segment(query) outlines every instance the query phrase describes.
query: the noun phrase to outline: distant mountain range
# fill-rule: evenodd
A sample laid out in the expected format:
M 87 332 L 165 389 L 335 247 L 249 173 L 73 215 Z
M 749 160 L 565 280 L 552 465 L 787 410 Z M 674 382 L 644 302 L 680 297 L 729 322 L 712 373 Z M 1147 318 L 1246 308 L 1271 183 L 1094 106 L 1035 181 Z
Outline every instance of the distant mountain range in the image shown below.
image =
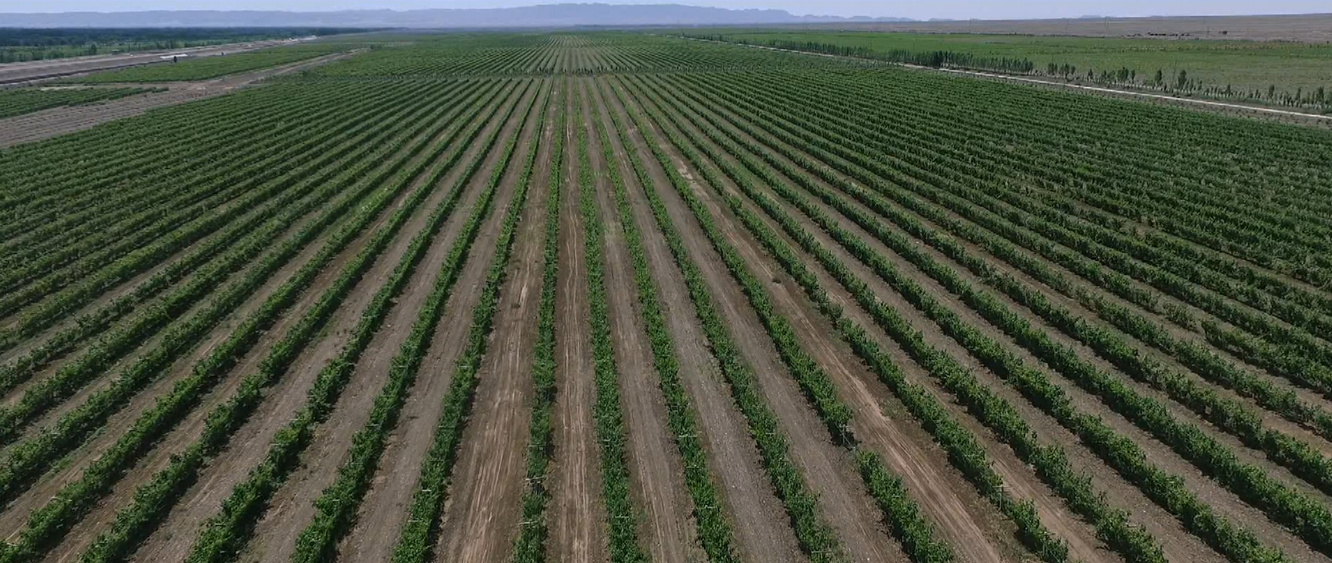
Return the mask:
M 24 13 L 0 14 L 0 27 L 300 27 L 481 28 L 522 27 L 535 28 L 589 26 L 640 26 L 753 25 L 811 23 L 913 21 L 906 18 L 886 18 L 819 16 L 797 16 L 783 10 L 765 9 L 736 10 L 673 4 L 636 5 L 578 4 L 551 4 L 511 8 L 481 9 L 367 10 L 315 12 L 261 11 L 171 11 Z

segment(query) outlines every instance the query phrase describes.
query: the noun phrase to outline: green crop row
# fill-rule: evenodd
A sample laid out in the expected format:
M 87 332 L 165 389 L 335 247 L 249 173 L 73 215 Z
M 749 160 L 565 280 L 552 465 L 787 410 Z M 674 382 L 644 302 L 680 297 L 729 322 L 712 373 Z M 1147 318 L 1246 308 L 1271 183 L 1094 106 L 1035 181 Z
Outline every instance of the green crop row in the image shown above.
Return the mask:
M 319 233 L 321 229 L 304 229 L 292 242 L 267 258 L 243 278 L 220 292 L 201 310 L 164 334 L 162 343 L 127 367 L 112 385 L 94 392 L 82 405 L 61 417 L 53 427 L 12 447 L 0 468 L 0 497 L 12 497 L 25 485 L 35 479 L 56 459 L 82 442 L 150 382 L 161 376 L 168 365 L 187 350 L 233 309 L 245 300 Z M 81 384 L 97 373 L 69 366 L 69 372 L 58 372 L 56 379 L 45 380 L 34 391 L 47 388 L 46 395 L 73 394 L 72 386 Z M 345 187 L 352 181 L 375 169 L 378 161 L 365 161 L 347 170 L 333 184 Z M 394 163 L 374 180 L 363 183 L 359 193 L 365 194 L 394 169 L 404 164 L 405 159 Z M 343 218 L 339 214 L 325 214 L 314 225 L 323 228 Z M 344 199 L 333 211 L 344 212 L 364 195 Z M 422 140 L 410 153 L 414 154 L 426 146 Z M 145 315 L 163 315 L 163 310 L 149 310 Z
M 603 121 L 594 109 L 591 119 L 595 124 L 618 210 L 627 248 L 634 268 L 639 311 L 652 348 L 654 363 L 668 412 L 668 424 L 684 463 L 686 485 L 692 497 L 699 538 L 711 561 L 739 561 L 733 544 L 733 531 L 723 512 L 722 504 L 709 470 L 708 455 L 699 434 L 698 421 L 679 372 L 679 360 L 658 295 L 641 234 L 627 199 L 628 195 L 612 144 Z
M 136 286 L 131 292 L 113 300 L 103 307 L 75 318 L 70 324 L 15 360 L 0 367 L 0 391 L 7 391 L 28 380 L 39 370 L 73 350 L 78 343 L 105 330 L 115 321 L 191 274 L 192 270 L 206 264 L 194 277 L 164 296 L 156 304 L 175 316 L 182 306 L 195 301 L 215 287 L 213 270 L 233 273 L 254 257 L 252 253 L 269 245 L 240 244 L 240 237 L 256 240 L 269 240 L 287 229 L 300 217 L 319 207 L 327 194 L 340 193 L 341 185 L 330 185 L 284 209 L 281 200 L 271 203 L 250 216 L 228 227 L 224 234 L 212 238 Z M 93 349 L 73 362 L 83 365 L 104 366 L 152 333 L 149 322 L 154 313 L 151 309 L 116 328 L 114 332 L 102 334 Z M 292 189 L 294 193 L 304 192 L 304 185 L 318 185 L 344 168 L 341 163 L 354 162 L 368 155 L 392 129 L 367 130 L 350 137 L 320 165 L 322 170 L 302 180 L 301 185 Z M 23 317 L 12 330 L 20 335 L 31 336 L 43 322 L 29 322 Z M 269 237 L 250 237 L 257 228 L 268 233 Z M 392 114 L 385 119 L 390 122 L 406 114 Z M 53 312 L 42 318 L 58 316 Z M 0 340 L 8 341 L 8 332 Z M 64 365 L 61 370 L 75 369 Z
M 1217 120 L 1191 132 L 1188 126 L 1198 126 L 1200 113 L 1175 111 L 1173 132 L 1194 137 L 1195 154 L 1188 167 L 1179 167 L 1160 157 L 1181 144 L 1161 141 L 1170 135 L 1144 135 L 1138 130 L 1127 134 L 1136 142 L 1123 144 L 1124 131 L 1114 132 L 1116 119 L 1130 115 L 1131 103 L 1093 109 L 1097 104 L 1078 103 L 1077 97 L 1044 97 L 1049 111 L 1076 114 L 1079 119 L 1051 120 L 1030 112 L 1030 98 L 991 90 L 987 109 L 937 103 L 941 98 L 920 100 L 918 74 L 887 82 L 869 73 L 845 81 L 803 81 L 809 86 L 798 91 L 807 97 L 812 87 L 823 95 L 848 100 L 834 109 L 858 123 L 881 122 L 879 116 L 892 114 L 892 123 L 930 124 L 928 137 L 922 137 L 918 125 L 879 131 L 893 137 L 913 138 L 898 149 L 931 156 L 940 165 L 948 154 L 958 166 L 941 170 L 985 179 L 993 187 L 1000 171 L 1024 184 L 1038 185 L 1087 210 L 1098 208 L 1118 216 L 1115 222 L 1131 225 L 1138 221 L 1209 248 L 1209 252 L 1233 253 L 1267 267 L 1275 267 L 1320 286 L 1325 281 L 1326 243 L 1318 243 L 1328 232 L 1317 221 L 1328 210 L 1319 198 L 1302 197 L 1300 190 L 1327 193 L 1309 173 L 1316 170 L 1303 163 L 1274 167 L 1272 163 L 1304 159 L 1303 151 L 1271 151 L 1291 139 L 1291 128 L 1239 131 L 1246 120 Z M 887 104 L 846 93 L 858 91 L 924 103 Z M 1075 127 L 1082 118 L 1092 118 L 1105 127 Z M 1247 140 L 1236 147 L 1225 148 L 1219 161 L 1214 145 L 1232 143 Z M 949 84 L 957 92 L 984 85 Z M 1217 127 L 1230 129 L 1232 134 L 1216 136 Z M 1143 124 L 1149 122 L 1141 113 L 1135 116 Z M 1270 295 L 1284 298 L 1284 290 Z M 1246 153 L 1256 158 L 1234 158 Z M 791 79 L 779 79 L 789 87 Z
M 587 127 L 578 126 L 577 133 L 580 205 L 585 233 L 585 266 L 587 270 L 590 316 L 590 331 L 594 363 L 595 399 L 593 409 L 599 451 L 604 500 L 608 519 L 610 558 L 613 563 L 633 563 L 647 561 L 648 557 L 639 544 L 637 533 L 638 513 L 633 503 L 627 445 L 628 436 L 623 416 L 618 370 L 612 338 L 608 286 L 605 276 L 604 226 L 598 210 L 589 147 Z M 579 110 L 575 112 L 575 123 L 582 124 L 593 118 Z
M 1018 229 L 1029 229 L 1092 257 L 1114 271 L 1107 271 L 1099 265 L 1086 274 L 1092 280 L 1122 271 L 1126 276 L 1112 277 L 1110 289 L 1149 310 L 1161 310 L 1156 298 L 1131 285 L 1130 276 L 1144 280 L 1157 289 L 1200 308 L 1259 336 L 1250 337 L 1237 330 L 1224 330 L 1211 323 L 1204 323 L 1204 333 L 1213 343 L 1290 380 L 1325 394 L 1332 392 L 1332 349 L 1300 328 L 1288 327 L 1195 287 L 1182 278 L 1153 265 L 1137 262 L 1120 250 L 1104 246 L 1063 226 L 1070 222 L 1059 213 L 1048 210 L 1039 217 L 1030 217 L 1027 210 L 1044 206 L 1017 189 L 994 190 L 989 186 L 1006 184 L 1005 180 L 967 161 L 948 160 L 931 152 L 920 140 L 890 141 L 885 128 L 863 129 L 859 119 L 836 118 L 831 120 L 850 133 L 823 133 L 827 138 L 824 148 L 947 207 L 970 220 L 981 222 L 1006 236 Z M 1196 331 L 1197 327 L 1173 313 L 1166 316 L 1181 326 Z M 846 153 L 847 146 L 875 147 L 875 152 Z M 802 119 L 828 112 L 823 108 L 807 107 Z M 1039 241 L 1033 247 L 1044 253 L 1050 252 L 1049 242 Z M 982 212 L 972 206 L 984 207 L 989 212 Z M 774 111 L 782 111 L 780 107 L 768 107 Z
M 256 310 L 239 324 L 222 344 L 215 348 L 147 412 L 83 473 L 82 479 L 64 487 L 49 504 L 34 512 L 19 540 L 0 561 L 28 561 L 50 547 L 124 475 L 124 469 L 147 452 L 158 439 L 180 422 L 241 358 L 314 281 L 319 272 L 353 241 L 410 183 L 410 177 L 399 175 L 401 180 L 384 189 L 384 183 L 429 142 L 421 138 L 415 148 L 403 147 L 402 157 L 364 184 L 378 190 L 324 246 Z M 260 370 L 244 377 L 236 394 L 208 415 L 204 435 L 136 493 L 135 507 L 125 512 L 126 518 L 114 527 L 131 531 L 140 527 L 140 520 L 161 518 L 172 500 L 182 493 L 199 467 L 224 447 L 229 437 L 261 400 L 263 390 L 275 382 L 318 331 L 369 264 L 369 258 L 350 262 L 338 279 L 261 362 Z M 16 471 L 20 478 L 31 478 L 49 460 L 77 444 L 118 406 L 147 382 L 118 379 L 118 384 L 90 399 L 33 442 L 18 444 L 10 455 L 26 461 L 22 465 L 11 462 L 4 467 L 5 484 Z M 348 200 L 343 208 L 329 208 L 324 220 L 310 224 L 246 278 L 247 285 L 259 286 L 277 267 L 294 257 L 304 245 L 348 211 L 353 200 Z
M 131 197 L 91 198 L 93 203 L 81 213 L 70 213 L 78 208 L 65 201 L 54 203 L 65 212 L 32 228 L 34 232 L 19 244 L 7 245 L 1 263 L 7 266 L 0 280 L 0 292 L 12 292 L 45 276 L 60 279 L 79 278 L 205 213 L 210 212 L 316 156 L 322 156 L 325 146 L 343 140 L 339 134 L 364 123 L 364 114 L 351 110 L 362 119 L 347 119 L 350 108 L 319 97 L 323 105 L 292 113 L 307 126 L 287 130 L 256 141 L 244 155 L 216 162 L 213 166 L 200 166 L 171 178 L 173 189 L 145 188 L 125 191 Z M 386 92 L 363 102 L 371 106 L 399 92 Z M 135 183 L 147 183 L 151 178 L 136 179 Z M 74 270 L 73 276 L 63 270 Z
M 237 244 L 224 261 L 208 268 L 184 284 L 176 287 L 154 306 L 146 308 L 123 325 L 105 334 L 84 354 L 59 368 L 52 377 L 44 379 L 26 390 L 21 400 L 8 408 L 0 410 L 0 419 L 6 420 L 5 431 L 0 433 L 0 441 L 10 441 L 28 422 L 85 386 L 125 354 L 131 351 L 166 325 L 172 341 L 182 343 L 175 352 L 164 354 L 154 365 L 161 366 L 189 348 L 188 333 L 171 323 L 187 313 L 193 305 L 271 244 L 271 239 L 250 236 L 256 225 L 241 221 L 234 235 L 246 235 L 245 244 Z M 0 369 L 0 387 L 10 388 L 30 378 L 37 368 L 97 328 L 97 321 L 107 322 L 116 314 L 130 308 L 133 302 L 117 301 L 91 319 L 84 318 L 17 361 Z M 307 199 L 284 210 L 283 203 L 291 204 L 290 198 L 282 197 L 265 215 L 283 211 L 290 220 L 303 214 L 292 215 L 284 211 L 309 211 L 335 194 L 341 193 L 355 176 L 349 176 L 344 181 L 323 186 Z M 127 298 L 146 297 L 136 291 L 143 288 L 148 293 L 170 287 L 173 278 L 184 274 L 179 268 L 170 268 L 152 278 Z M 291 191 L 293 196 L 306 193 L 341 169 L 329 165 L 325 170 L 305 178 Z M 265 229 L 274 235 L 289 227 L 290 223 L 277 222 Z M 365 155 L 369 145 L 364 145 L 362 150 L 347 156 L 346 162 L 355 162 L 355 157 Z M 193 253 L 190 259 L 204 262 L 210 255 Z M 135 373 L 147 374 L 155 368 L 134 367 Z M 210 244 L 196 250 L 217 252 L 217 248 Z M 194 334 L 198 337 L 206 327 L 198 325 Z M 427 120 L 416 127 L 417 133 L 431 121 Z M 436 108 L 431 111 L 437 116 L 443 108 Z
M 336 479 L 314 503 L 318 510 L 314 520 L 299 536 L 294 561 L 325 561 L 335 559 L 337 542 L 355 523 L 355 512 L 369 485 L 387 443 L 388 434 L 395 428 L 402 408 L 419 372 L 420 366 L 453 287 L 466 263 L 472 243 L 489 212 L 497 183 L 492 181 L 485 189 L 478 204 L 445 258 L 435 288 L 420 311 L 409 336 L 390 365 L 389 379 L 377 396 L 368 423 L 353 436 L 350 458 L 340 468 Z M 465 179 L 458 181 L 456 189 L 462 189 L 478 169 L 485 150 L 469 169 Z M 526 195 L 528 178 L 525 174 L 514 202 L 520 202 Z M 492 144 L 502 127 L 497 127 Z
M 423 228 L 414 235 L 402 258 L 384 283 L 371 299 L 338 355 L 321 370 L 308 393 L 306 404 L 286 427 L 277 433 L 264 460 L 250 472 L 246 479 L 235 486 L 230 496 L 223 501 L 221 512 L 208 520 L 195 542 L 188 560 L 194 562 L 217 562 L 233 560 L 244 547 L 272 497 L 301 462 L 301 455 L 313 439 L 316 428 L 328 419 L 355 371 L 361 355 L 369 345 L 443 224 L 452 214 L 490 145 L 486 145 L 428 217 Z M 453 166 L 466 145 L 460 145 L 454 157 L 435 169 L 421 184 L 426 187 L 402 207 L 414 210 L 425 202 L 444 176 Z M 386 249 L 408 217 L 408 213 L 401 223 L 392 223 L 377 232 L 367 248 Z M 457 275 L 450 271 L 448 277 L 440 276 L 435 293 L 447 296 Z M 475 229 L 470 222 L 464 232 L 473 233 Z M 428 334 L 431 330 L 423 328 L 412 333 Z M 461 250 L 464 254 L 470 246 L 470 242 Z M 489 200 L 490 192 L 481 196 Z
M 1245 500 L 1264 510 L 1273 520 L 1289 527 L 1315 547 L 1327 546 L 1329 518 L 1327 509 L 1305 495 L 1273 479 L 1257 468 L 1239 461 L 1233 453 L 1194 426 L 1177 421 L 1152 399 L 1139 395 L 1127 386 L 1083 361 L 1071 349 L 1053 342 L 1044 332 L 1034 328 L 992 297 L 971 291 L 961 292 L 961 279 L 955 279 L 944 284 L 960 294 L 968 304 L 1027 348 L 1092 393 L 1102 396 L 1108 405 L 1151 433 Z M 1302 473 L 1318 473 L 1321 464 L 1316 455 L 1302 455 L 1298 445 L 1287 444 L 1277 444 L 1274 456 L 1300 467 Z M 956 275 L 949 271 L 940 273 L 937 267 L 931 275 Z
M 435 431 L 435 439 L 422 466 L 417 489 L 410 506 L 408 519 L 401 532 L 393 556 L 394 563 L 423 563 L 431 558 L 438 529 L 439 518 L 447 498 L 449 480 L 473 402 L 482 360 L 487 350 L 494 315 L 505 276 L 517 222 L 521 215 L 522 201 L 517 197 L 510 203 L 497 243 L 497 252 L 490 265 L 480 299 L 473 310 L 472 321 L 462 355 L 456 360 L 449 390 L 444 400 L 444 407 Z M 487 199 L 478 203 L 473 213 L 485 213 L 492 203 L 494 187 L 498 185 L 506 171 L 522 131 L 539 96 L 533 95 L 523 112 L 523 117 L 508 141 L 490 179 Z M 533 156 L 528 157 L 518 195 L 525 199 L 529 184 Z M 536 130 L 540 130 L 546 109 L 543 105 Z M 502 122 L 507 122 L 514 111 L 512 106 Z M 530 154 L 537 153 L 535 145 Z
M 126 88 L 43 90 L 35 89 L 19 89 L 0 92 L 0 119 L 6 118 L 56 107 L 85 105 L 113 100 L 138 94 L 159 91 L 160 89 Z
M 151 227 L 133 236 L 123 236 L 102 240 L 96 231 L 77 238 L 74 243 L 25 261 L 13 268 L 4 285 L 9 288 L 0 301 L 0 312 L 13 312 L 38 299 L 45 299 L 47 311 L 67 312 L 118 282 L 148 269 L 241 216 L 255 206 L 288 188 L 296 176 L 289 173 L 324 155 L 318 148 L 321 143 L 340 138 L 337 134 L 357 123 L 343 115 L 341 126 L 314 134 L 297 129 L 273 136 L 279 141 L 285 138 L 287 143 L 272 145 L 281 149 L 278 155 L 258 144 L 255 151 L 246 156 L 221 162 L 209 171 L 196 171 L 188 177 L 175 179 L 190 188 L 182 190 L 178 184 L 172 184 L 176 189 L 160 195 L 158 200 L 142 205 L 156 210 Z M 63 268 L 41 275 L 50 265 L 46 260 L 58 260 L 63 257 L 78 257 L 77 261 Z M 212 194 L 202 201 L 187 206 L 184 199 L 174 202 L 175 194 Z M 94 216 L 83 221 L 95 226 L 99 220 Z
M 1323 437 L 1332 437 L 1332 414 L 1321 408 L 1300 400 L 1294 392 L 1277 388 L 1267 380 L 1241 369 L 1192 342 L 1172 337 L 1165 328 L 1090 291 L 1081 289 L 1040 261 L 1027 256 L 997 237 L 973 227 L 912 199 L 898 197 L 897 201 L 955 235 L 979 245 L 992 254 L 1080 303 L 1117 328 L 1171 355 L 1199 374 L 1246 397 L 1254 398 L 1261 405 L 1298 424 L 1308 424 Z M 959 243 L 935 234 L 890 205 L 878 195 L 838 176 L 827 166 L 775 143 L 767 143 L 771 147 L 878 213 L 965 266 L 978 275 L 1003 287 L 1011 284 L 1007 277 L 967 254 Z M 1028 238 L 1017 238 L 1029 247 L 1041 248 L 1041 254 L 1098 284 L 1136 302 L 1142 302 L 1130 288 L 1128 278 L 1100 270 L 1086 259 L 1073 253 L 1034 243 Z M 892 192 L 879 178 L 853 170 L 851 165 L 815 147 L 806 147 L 808 153 L 834 165 L 840 165 L 847 174 L 883 193 Z M 789 143 L 801 143 L 784 131 L 776 129 L 766 121 L 757 120 L 761 128 Z M 752 107 L 741 99 L 722 93 L 731 108 Z M 984 222 L 987 227 L 1006 234 L 1017 233 L 992 222 Z
M 879 259 L 862 257 L 891 284 L 914 302 L 952 336 L 998 373 L 1026 370 L 1017 359 L 974 329 L 965 325 L 951 312 L 941 307 L 921 289 L 892 272 L 891 266 Z M 1174 485 L 1177 490 L 1158 502 L 1169 500 L 1163 506 L 1185 519 L 1184 513 L 1192 515 L 1187 520 L 1192 530 L 1234 559 L 1240 560 L 1268 550 L 1258 543 L 1251 533 L 1234 527 L 1222 519 L 1211 516 L 1209 508 L 1199 502 L 1179 485 Z M 1006 311 L 1005 316 L 985 314 L 989 311 L 1003 311 L 1000 304 L 994 298 L 973 291 L 955 274 L 936 265 L 925 270 L 933 276 L 938 276 L 945 286 L 959 292 L 964 301 L 1006 330 L 1013 327 L 1023 327 L 1032 339 L 1049 338 L 1031 327 L 1010 311 Z M 894 242 L 885 237 L 885 243 L 910 257 L 910 242 L 904 239 Z M 1136 468 L 1132 465 L 1122 468 L 1111 462 L 1122 474 L 1127 469 L 1134 469 L 1136 474 L 1151 476 L 1155 471 L 1146 471 L 1150 467 L 1140 464 Z M 1293 510 L 1310 511 L 1305 513 L 1315 514 L 1317 509 L 1296 499 L 1289 506 Z M 1281 486 L 1258 474 L 1254 482 L 1266 486 Z M 1082 423 L 1091 429 L 1104 424 L 1087 416 Z M 1119 447 L 1137 449 L 1137 445 L 1117 436 Z M 872 233 L 878 228 L 873 220 L 863 222 Z M 1109 389 L 1125 389 L 1121 383 L 1113 382 Z M 1027 370 L 1026 376 L 1042 377 L 1039 373 Z M 1083 373 L 1099 374 L 1093 369 L 1087 368 Z M 1268 557 L 1281 557 L 1278 553 L 1268 552 Z M 1151 496 L 1145 483 L 1138 484 Z M 1061 368 L 1076 364 L 1053 364 Z M 1052 399 L 1043 397 L 1040 401 L 1046 404 Z M 1204 514 L 1206 518 L 1198 518 L 1198 514 Z M 1109 433 L 1109 428 L 1102 428 L 1104 432 Z M 1025 346 L 1028 341 L 1019 339 Z M 1122 404 L 1113 401 L 1112 406 Z M 1107 448 L 1109 453 L 1117 451 Z M 1006 318 L 1008 325 L 1002 324 Z M 1234 455 L 1224 450 L 1224 454 Z M 1281 494 L 1280 499 L 1288 498 Z M 1052 389 L 1043 390 L 1054 393 Z M 1082 434 L 1085 442 L 1087 436 Z
M 746 363 L 717 307 L 701 271 L 686 249 L 680 233 L 673 224 L 663 202 L 653 187 L 655 183 L 635 149 L 627 153 L 640 182 L 659 230 L 666 240 L 677 266 L 681 270 L 696 314 L 702 326 L 710 348 L 731 390 L 732 396 L 748 424 L 749 432 L 756 442 L 768 477 L 777 495 L 782 501 L 801 548 L 814 561 L 820 563 L 845 561 L 844 549 L 833 530 L 819 513 L 817 495 L 810 490 L 806 477 L 791 458 L 789 441 L 781 430 L 777 415 L 769 407 L 753 371 Z M 688 184 L 672 166 L 669 157 L 658 144 L 648 143 L 649 147 L 676 189 L 688 189 Z M 633 147 L 632 141 L 616 113 L 612 110 L 611 117 L 622 143 Z
M 902 226 L 904 230 L 938 248 L 979 275 L 988 284 L 998 288 L 1015 301 L 1033 311 L 1050 324 L 1087 345 L 1126 373 L 1164 392 L 1173 399 L 1250 446 L 1263 451 L 1273 460 L 1326 492 L 1332 481 L 1327 460 L 1308 444 L 1264 426 L 1259 416 L 1237 401 L 1221 397 L 1214 391 L 1142 355 L 1114 334 L 1085 322 L 1066 309 L 1052 303 L 1042 295 L 1006 275 L 998 273 L 967 253 L 963 247 L 913 223 Z M 894 237 L 874 218 L 866 217 L 827 190 L 812 182 L 752 142 L 748 148 L 822 199 L 856 221 L 860 225 L 952 290 L 961 291 L 943 268 L 901 236 Z M 856 186 L 843 183 L 842 189 L 857 190 Z M 777 184 L 773 178 L 765 178 L 771 186 Z
M 843 338 L 871 369 L 887 383 L 949 454 L 949 459 L 977 490 L 1017 524 L 1019 535 L 1032 551 L 1047 561 L 1067 561 L 1067 546 L 1051 535 L 1037 517 L 1034 506 L 1016 500 L 1004 490 L 1002 478 L 991 469 L 988 455 L 973 435 L 950 417 L 918 387 L 908 385 L 900 371 L 858 325 L 846 318 L 820 287 L 817 279 L 798 257 L 733 196 L 723 194 L 732 210 L 802 286 L 818 308 L 839 329 Z M 865 285 L 854 278 L 846 268 L 815 241 L 783 211 L 755 189 L 749 177 L 737 170 L 683 125 L 680 130 L 698 147 L 747 195 L 774 218 L 791 237 L 813 254 L 864 304 L 876 308 L 881 306 Z M 758 168 L 730 143 L 716 136 L 716 130 L 704 128 L 721 148 L 757 173 Z M 770 185 L 775 184 L 775 177 L 762 177 Z M 710 174 L 700 159 L 699 164 L 706 177 Z M 870 471 L 866 478 L 871 478 L 881 471 Z M 713 178 L 712 185 L 719 186 L 719 178 Z
M 558 390 L 556 384 L 556 321 L 555 310 L 559 271 L 558 264 L 561 194 L 564 176 L 562 166 L 565 161 L 565 137 L 567 121 L 565 110 L 567 84 L 562 83 L 557 87 L 561 93 L 554 103 L 558 113 L 553 130 L 554 145 L 550 154 L 550 176 L 548 180 L 543 247 L 542 289 L 537 313 L 538 323 L 534 362 L 532 367 L 533 401 L 527 452 L 527 466 L 522 505 L 522 526 L 514 545 L 514 561 L 518 563 L 540 563 L 546 561 L 546 542 L 549 535 L 549 522 L 545 512 L 552 496 L 546 480 L 554 451 L 553 407 Z
M 159 119 L 145 120 L 128 128 L 117 122 L 68 136 L 11 147 L 0 158 L 10 174 L 0 181 L 0 216 L 6 220 L 0 231 L 7 249 L 17 248 L 11 242 L 24 239 L 30 229 L 77 209 L 106 202 L 105 188 L 141 172 L 162 157 L 164 147 L 177 147 L 185 161 L 176 160 L 142 177 L 156 181 L 190 168 L 190 161 L 219 147 L 223 140 L 235 136 L 242 138 L 254 137 L 272 126 L 265 111 L 237 111 L 251 108 L 258 95 L 217 97 L 206 104 L 179 106 L 163 113 Z M 308 107 L 341 89 L 329 89 L 322 92 L 309 91 L 302 96 L 288 96 L 272 100 L 272 109 L 280 112 L 297 111 L 303 106 Z M 131 199 L 141 194 L 128 191 L 117 194 L 119 199 Z M 76 160 L 81 166 L 69 166 Z
M 677 190 L 692 211 L 714 248 L 722 257 L 732 275 L 743 288 L 752 306 L 762 320 L 782 358 L 837 442 L 846 447 L 855 455 L 867 487 L 882 509 L 893 534 L 902 542 L 904 550 L 913 561 L 950 561 L 955 557 L 950 545 L 934 539 L 932 528 L 897 476 L 891 474 L 875 453 L 863 453 L 851 431 L 850 423 L 855 413 L 836 396 L 836 387 L 829 376 L 801 346 L 787 319 L 775 307 L 762 283 L 754 276 L 736 250 L 726 242 L 705 205 L 692 190 Z M 697 153 L 679 137 L 667 129 L 662 116 L 649 109 L 648 114 L 675 147 L 716 187 L 719 180 L 712 169 L 704 164 Z M 765 245 L 776 242 L 774 232 L 754 233 Z

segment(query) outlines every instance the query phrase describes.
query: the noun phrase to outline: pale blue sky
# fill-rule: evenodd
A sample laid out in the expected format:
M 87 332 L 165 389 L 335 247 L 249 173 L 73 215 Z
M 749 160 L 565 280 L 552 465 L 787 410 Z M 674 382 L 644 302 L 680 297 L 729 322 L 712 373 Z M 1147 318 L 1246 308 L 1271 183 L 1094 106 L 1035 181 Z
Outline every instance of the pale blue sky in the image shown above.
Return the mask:
M 1332 3 L 1327 0 L 1273 0 L 1264 2 L 1231 0 L 1032 0 L 1001 2 L 987 1 L 937 0 L 929 2 L 898 2 L 886 0 L 583 0 L 618 4 L 675 3 L 733 8 L 777 8 L 800 14 L 894 16 L 924 19 L 931 18 L 982 19 L 1075 17 L 1087 15 L 1141 16 L 1154 15 L 1216 15 L 1332 12 Z M 39 5 L 13 0 L 1 0 L 0 12 L 126 11 L 176 9 L 247 10 L 285 10 L 304 11 L 379 8 L 399 9 L 505 7 L 578 0 L 44 0 Z

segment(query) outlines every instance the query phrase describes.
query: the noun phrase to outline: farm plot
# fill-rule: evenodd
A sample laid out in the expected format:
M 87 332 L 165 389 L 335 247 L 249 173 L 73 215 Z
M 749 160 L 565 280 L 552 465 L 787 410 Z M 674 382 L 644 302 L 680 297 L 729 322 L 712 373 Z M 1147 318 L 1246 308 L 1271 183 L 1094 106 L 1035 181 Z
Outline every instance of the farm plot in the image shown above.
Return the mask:
M 612 34 L 441 36 L 385 48 L 279 82 L 0 152 L 0 264 L 0 561 L 1047 561 L 1327 561 L 1332 555 L 1332 295 L 1326 217 L 1332 185 L 1327 133 L 967 79 L 658 37 Z
M 200 80 L 307 60 L 345 50 L 342 45 L 325 45 L 321 46 L 304 46 L 280 47 L 229 54 L 216 55 L 193 59 L 185 57 L 173 61 L 104 72 L 100 72 L 63 80 L 60 82 L 91 84 L 124 83 L 155 83 Z
M 56 89 L 52 90 L 30 89 L 16 89 L 0 91 L 0 119 L 56 107 L 83 105 L 121 98 L 151 91 L 147 89 L 135 88 L 82 88 L 80 89 Z

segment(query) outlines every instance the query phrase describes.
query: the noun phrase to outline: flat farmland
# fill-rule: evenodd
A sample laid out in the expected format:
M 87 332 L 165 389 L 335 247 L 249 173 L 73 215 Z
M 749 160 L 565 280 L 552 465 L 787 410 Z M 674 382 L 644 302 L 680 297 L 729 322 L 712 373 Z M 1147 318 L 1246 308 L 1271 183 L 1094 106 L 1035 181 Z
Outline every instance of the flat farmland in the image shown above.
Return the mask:
M 643 34 L 610 33 L 417 35 L 248 88 L 0 151 L 0 561 L 616 561 L 968 561 L 1330 561 L 1332 547 L 1332 135 L 1325 131 L 832 58 Z

